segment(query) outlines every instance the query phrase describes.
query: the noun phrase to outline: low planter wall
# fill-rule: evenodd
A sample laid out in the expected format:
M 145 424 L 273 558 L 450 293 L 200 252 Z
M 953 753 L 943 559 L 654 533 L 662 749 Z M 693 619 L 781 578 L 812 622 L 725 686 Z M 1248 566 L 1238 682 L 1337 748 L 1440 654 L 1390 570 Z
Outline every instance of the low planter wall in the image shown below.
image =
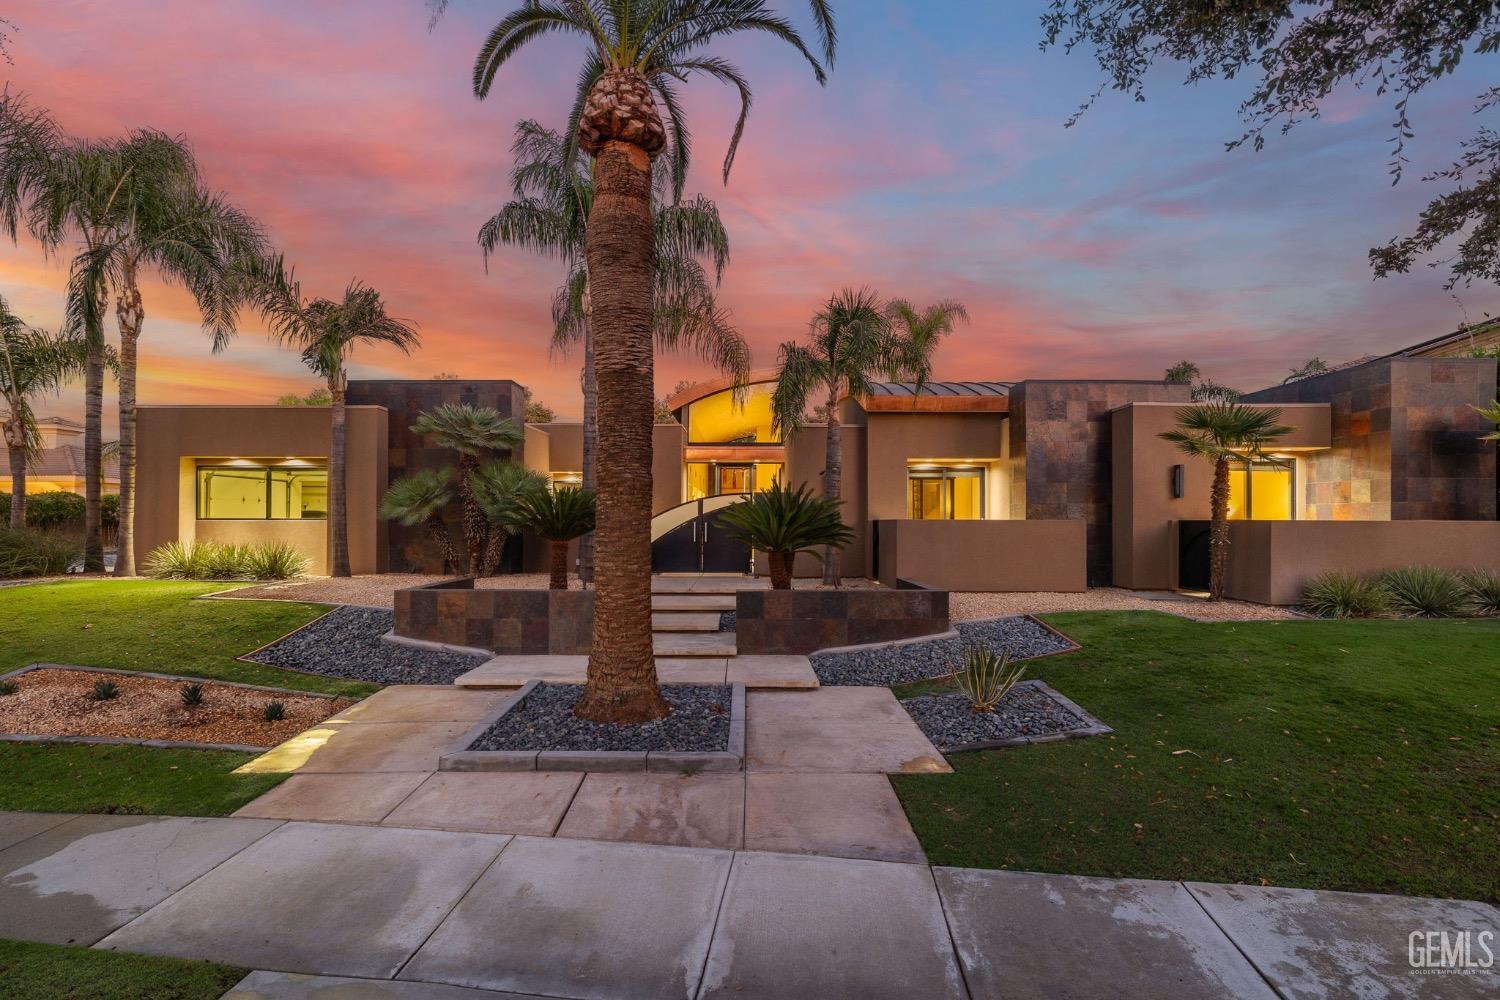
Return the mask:
M 489 650 L 502 655 L 528 654 L 587 655 L 591 642 L 594 596 L 593 591 L 509 590 L 474 589 L 474 579 L 460 579 L 396 591 L 394 603 L 394 634 L 401 638 Z
M 881 520 L 875 523 L 876 571 L 881 582 L 891 587 L 897 579 L 919 579 L 934 587 L 961 592 L 1081 592 L 1087 589 L 1086 525 L 1083 520 Z
M 739 591 L 736 596 L 736 639 L 738 654 L 807 654 L 820 649 L 899 640 L 943 633 L 949 630 L 949 593 L 901 579 L 897 589 L 872 589 Z
M 1368 575 L 1403 566 L 1426 565 L 1455 570 L 1500 566 L 1500 522 L 1487 521 L 1231 521 L 1226 591 L 1228 597 L 1271 605 L 1297 604 L 1307 583 L 1323 572 L 1335 570 Z

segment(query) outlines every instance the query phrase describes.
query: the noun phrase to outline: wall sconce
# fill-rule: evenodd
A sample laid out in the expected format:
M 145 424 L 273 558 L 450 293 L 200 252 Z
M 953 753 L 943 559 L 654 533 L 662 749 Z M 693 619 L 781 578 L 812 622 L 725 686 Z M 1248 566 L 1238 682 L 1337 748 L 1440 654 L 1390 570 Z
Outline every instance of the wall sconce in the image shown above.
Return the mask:
M 1185 491 L 1185 467 L 1181 464 L 1176 464 L 1171 467 L 1171 485 L 1172 497 L 1175 499 L 1182 499 Z

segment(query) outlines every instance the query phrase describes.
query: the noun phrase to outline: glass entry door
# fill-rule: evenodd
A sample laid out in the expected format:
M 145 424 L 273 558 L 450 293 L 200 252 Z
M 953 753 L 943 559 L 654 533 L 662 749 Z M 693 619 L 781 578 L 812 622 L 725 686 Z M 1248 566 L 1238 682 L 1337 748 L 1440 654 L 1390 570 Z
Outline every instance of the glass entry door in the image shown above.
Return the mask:
M 750 464 L 738 465 L 721 464 L 717 466 L 718 480 L 717 487 L 715 491 L 716 495 L 744 493 L 752 493 L 753 477 L 753 468 Z

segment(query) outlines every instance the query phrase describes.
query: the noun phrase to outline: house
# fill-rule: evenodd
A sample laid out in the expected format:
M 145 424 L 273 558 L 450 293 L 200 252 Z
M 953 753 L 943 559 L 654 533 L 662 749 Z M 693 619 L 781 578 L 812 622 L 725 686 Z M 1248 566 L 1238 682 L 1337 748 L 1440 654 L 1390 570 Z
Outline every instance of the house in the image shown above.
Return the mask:
M 840 401 L 843 511 L 856 536 L 841 560 L 844 575 L 913 581 L 955 590 L 1076 591 L 1095 584 L 1157 590 L 1203 585 L 1210 465 L 1183 456 L 1160 437 L 1189 398 L 1188 386 L 1145 380 L 1023 380 L 876 384 L 868 395 Z M 1308 577 L 1325 569 L 1377 570 L 1400 564 L 1500 565 L 1500 523 L 1496 519 L 1496 447 L 1475 408 L 1496 398 L 1495 359 L 1400 356 L 1381 358 L 1245 396 L 1248 405 L 1278 409 L 1293 432 L 1277 442 L 1274 463 L 1246 463 L 1232 478 L 1231 595 L 1267 603 L 1292 603 Z M 139 413 L 141 506 L 137 527 L 141 553 L 170 540 L 293 540 L 313 558 L 315 572 L 326 568 L 327 408 L 143 406 Z M 753 569 L 752 556 L 717 527 L 716 511 L 777 481 L 821 488 L 827 429 L 812 422 L 781 439 L 771 427 L 772 373 L 765 370 L 740 387 L 715 379 L 686 388 L 667 401 L 674 420 L 656 425 L 653 441 L 653 562 L 660 572 L 741 572 Z M 525 392 L 516 381 L 352 381 L 348 392 L 350 551 L 354 572 L 444 572 L 441 553 L 423 530 L 379 521 L 375 510 L 388 483 L 409 471 L 451 465 L 454 457 L 409 431 L 420 412 L 443 402 L 474 402 L 519 419 Z M 511 458 L 563 485 L 581 479 L 582 427 L 576 423 L 530 424 Z M 523 543 L 508 552 L 507 567 L 541 569 L 544 546 Z M 804 556 L 797 572 L 817 574 L 817 560 Z
M 52 492 L 84 493 L 86 470 L 83 441 L 84 425 L 62 417 L 49 416 L 36 418 L 40 452 L 29 457 L 26 467 L 28 495 Z M 108 454 L 104 462 L 103 493 L 117 493 L 119 488 L 118 458 Z M 8 451 L 0 448 L 0 489 L 9 490 L 10 467 Z

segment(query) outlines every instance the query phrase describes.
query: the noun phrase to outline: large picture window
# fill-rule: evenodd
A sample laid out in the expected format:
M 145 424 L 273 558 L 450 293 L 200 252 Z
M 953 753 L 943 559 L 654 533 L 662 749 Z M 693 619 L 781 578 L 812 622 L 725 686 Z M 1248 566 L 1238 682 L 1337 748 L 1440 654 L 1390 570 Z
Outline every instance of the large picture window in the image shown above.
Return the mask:
M 303 466 L 272 467 L 247 465 L 204 465 L 197 468 L 197 517 L 201 520 L 267 520 L 326 519 L 328 510 L 328 475 L 325 467 Z
M 1229 520 L 1295 520 L 1295 474 L 1289 463 L 1284 465 L 1267 462 L 1246 462 L 1230 470 Z
M 985 519 L 985 470 L 978 466 L 943 466 L 923 464 L 908 467 L 909 506 L 908 518 L 926 520 L 936 519 L 969 520 Z

